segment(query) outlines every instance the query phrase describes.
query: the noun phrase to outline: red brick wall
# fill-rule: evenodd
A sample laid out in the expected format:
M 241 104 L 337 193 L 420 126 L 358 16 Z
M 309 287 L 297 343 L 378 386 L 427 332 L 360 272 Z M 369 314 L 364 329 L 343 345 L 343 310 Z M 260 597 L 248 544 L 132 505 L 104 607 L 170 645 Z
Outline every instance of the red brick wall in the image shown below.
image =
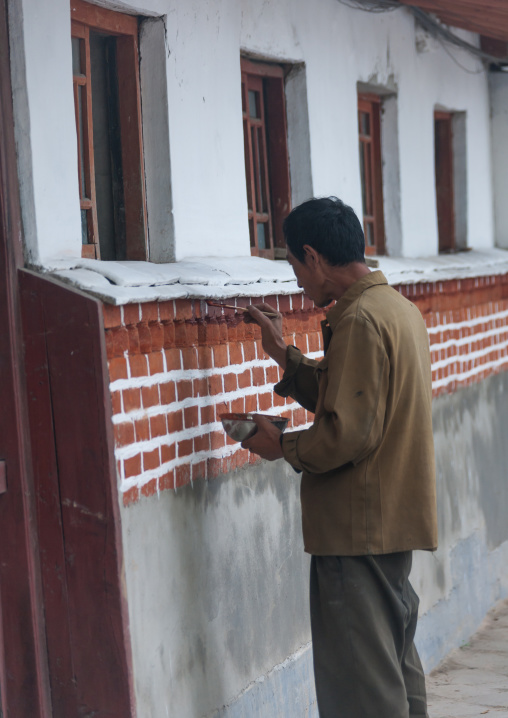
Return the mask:
M 203 301 L 190 299 L 128 305 L 121 307 L 104 306 L 104 314 L 113 408 L 117 463 L 124 505 L 166 489 L 175 489 L 197 479 L 212 478 L 256 460 L 225 436 L 218 418 L 222 412 L 256 411 L 283 414 L 290 417 L 290 428 L 302 427 L 312 421 L 313 416 L 289 399 L 285 400 L 273 394 L 272 388 L 281 372 L 262 350 L 258 327 L 244 323 L 238 313 L 207 306 Z M 438 395 L 482 379 L 490 374 L 508 369 L 508 275 L 395 287 L 421 309 L 429 331 L 432 353 L 434 394 Z M 320 323 L 324 313 L 301 295 L 266 297 L 284 316 L 284 335 L 287 342 L 297 345 L 304 353 L 320 357 L 322 350 Z M 251 299 L 226 300 L 245 307 Z

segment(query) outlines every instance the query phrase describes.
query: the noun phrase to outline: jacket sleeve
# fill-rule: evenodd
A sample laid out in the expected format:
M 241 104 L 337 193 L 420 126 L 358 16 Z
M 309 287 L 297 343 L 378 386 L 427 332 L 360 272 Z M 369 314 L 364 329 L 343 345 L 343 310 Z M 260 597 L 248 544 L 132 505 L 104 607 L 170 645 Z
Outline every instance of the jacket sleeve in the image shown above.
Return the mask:
M 316 373 L 317 361 L 307 358 L 295 346 L 288 346 L 286 357 L 286 368 L 283 376 L 280 382 L 274 386 L 274 391 L 279 395 L 285 397 L 290 396 L 302 406 L 315 414 L 319 388 L 318 379 Z
M 285 458 L 294 468 L 315 474 L 325 473 L 351 462 L 357 464 L 376 448 L 381 441 L 385 416 L 389 377 L 389 360 L 381 338 L 371 323 L 361 316 L 352 316 L 343 320 L 335 330 L 324 361 L 319 366 L 328 373 L 326 388 L 314 425 L 310 429 L 285 434 L 281 443 Z

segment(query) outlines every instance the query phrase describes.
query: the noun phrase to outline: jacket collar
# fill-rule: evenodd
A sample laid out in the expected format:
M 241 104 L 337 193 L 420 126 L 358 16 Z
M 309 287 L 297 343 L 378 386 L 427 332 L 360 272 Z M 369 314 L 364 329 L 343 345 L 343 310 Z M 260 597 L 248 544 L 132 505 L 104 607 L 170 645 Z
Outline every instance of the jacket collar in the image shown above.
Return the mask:
M 359 298 L 362 293 L 371 287 L 377 285 L 388 284 L 387 280 L 382 271 L 378 270 L 373 272 L 370 272 L 355 282 L 326 314 L 326 320 L 332 331 L 334 330 L 344 312 L 353 302 Z

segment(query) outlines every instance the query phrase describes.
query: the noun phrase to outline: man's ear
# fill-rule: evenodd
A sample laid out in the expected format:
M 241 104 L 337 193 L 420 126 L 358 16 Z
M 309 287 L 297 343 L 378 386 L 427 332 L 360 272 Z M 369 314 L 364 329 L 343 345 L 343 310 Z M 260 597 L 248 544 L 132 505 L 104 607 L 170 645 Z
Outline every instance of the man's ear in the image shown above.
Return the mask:
M 309 268 L 314 269 L 321 263 L 321 255 L 311 246 L 307 244 L 303 246 L 304 256 L 304 262 Z

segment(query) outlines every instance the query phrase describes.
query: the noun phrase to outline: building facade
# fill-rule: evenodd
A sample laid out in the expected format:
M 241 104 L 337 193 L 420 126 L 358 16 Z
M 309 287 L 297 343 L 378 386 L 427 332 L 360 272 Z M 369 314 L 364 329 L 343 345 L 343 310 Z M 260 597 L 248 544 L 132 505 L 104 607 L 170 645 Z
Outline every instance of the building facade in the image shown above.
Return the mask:
M 26 589 L 32 637 L 25 664 L 8 673 L 19 636 L 6 630 L 17 618 L 12 595 L 1 589 L 5 657 L 0 662 L 2 707 L 6 717 L 28 715 L 16 696 L 31 660 L 37 667 L 31 715 L 135 715 L 145 718 L 225 718 L 316 715 L 307 602 L 308 563 L 301 541 L 298 478 L 287 464 L 260 462 L 223 434 L 220 413 L 254 411 L 289 416 L 289 430 L 311 424 L 312 414 L 272 392 L 281 372 L 262 350 L 258 328 L 243 323 L 241 309 L 262 297 L 283 314 L 285 339 L 315 358 L 322 354 L 321 313 L 301 292 L 285 259 L 280 223 L 291 207 L 310 197 L 336 195 L 352 206 L 364 223 L 368 261 L 420 309 L 428 327 L 432 361 L 440 543 L 438 552 L 416 554 L 412 580 L 422 600 L 418 644 L 427 671 L 474 632 L 493 602 L 508 595 L 507 465 L 508 395 L 508 218 L 505 199 L 508 135 L 508 21 L 499 2 L 497 26 L 476 29 L 464 11 L 458 28 L 428 0 L 417 3 L 426 13 L 395 2 L 180 0 L 70 1 L 1 0 L 8 28 L 6 60 L 12 86 L 12 127 L 19 212 L 16 267 L 11 284 L 19 318 L 19 403 L 28 428 L 25 504 L 15 509 L 32 533 L 24 551 L 30 577 Z M 5 547 L 3 585 L 18 562 L 19 593 L 23 595 L 23 564 Z

